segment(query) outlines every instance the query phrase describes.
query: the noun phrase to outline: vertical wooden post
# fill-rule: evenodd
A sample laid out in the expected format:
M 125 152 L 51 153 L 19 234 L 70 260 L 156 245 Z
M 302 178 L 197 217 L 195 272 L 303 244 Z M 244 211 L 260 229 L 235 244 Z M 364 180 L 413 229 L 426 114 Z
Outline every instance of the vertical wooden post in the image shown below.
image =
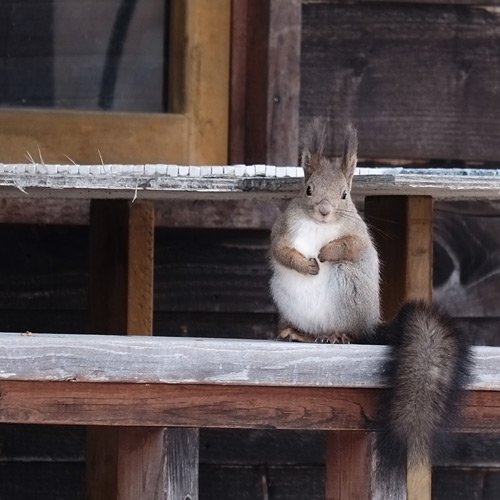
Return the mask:
M 154 230 L 154 208 L 152 202 L 139 202 L 96 200 L 91 203 L 90 222 L 90 276 L 89 297 L 91 330 L 97 333 L 152 335 L 152 306 Z M 151 477 L 163 477 L 164 465 L 157 453 L 164 453 L 162 430 L 91 427 L 88 432 L 87 477 L 87 499 L 92 500 L 108 500 L 116 498 L 131 500 L 137 498 L 164 499 L 158 493 L 157 485 L 150 481 Z M 131 485 L 131 481 L 140 485 L 147 485 L 140 495 L 135 495 L 136 491 Z M 131 458 L 131 453 L 142 457 L 141 462 Z M 144 457 L 149 457 L 149 463 L 145 463 Z
M 325 495 L 325 500 L 347 500 L 351 499 L 362 500 L 371 500 L 372 454 L 372 432 L 343 431 L 327 433 Z
M 296 0 L 232 0 L 231 63 L 230 110 L 230 131 L 229 150 L 231 163 L 264 163 L 278 165 L 293 165 L 297 164 L 298 148 L 300 72 L 301 10 L 301 2 Z
M 365 210 L 367 221 L 371 227 L 382 263 L 382 300 L 383 318 L 391 319 L 405 300 L 416 299 L 432 300 L 432 223 L 433 201 L 429 196 L 406 197 L 402 196 L 392 196 L 390 197 L 370 197 L 365 200 Z M 407 500 L 431 500 L 431 467 L 427 466 L 408 470 L 407 485 Z

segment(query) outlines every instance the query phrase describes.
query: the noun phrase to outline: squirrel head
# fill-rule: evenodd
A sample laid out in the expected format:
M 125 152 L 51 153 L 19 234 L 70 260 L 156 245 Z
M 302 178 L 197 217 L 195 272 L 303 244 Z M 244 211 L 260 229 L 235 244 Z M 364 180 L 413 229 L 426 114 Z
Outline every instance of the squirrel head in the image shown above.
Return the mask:
M 338 220 L 356 210 L 350 195 L 353 177 L 357 162 L 357 131 L 350 123 L 346 129 L 342 158 L 327 158 L 324 154 L 327 136 L 327 132 L 325 124 L 315 118 L 308 126 L 304 135 L 301 163 L 304 170 L 304 189 L 301 197 L 303 207 L 311 218 L 319 223 L 329 223 Z

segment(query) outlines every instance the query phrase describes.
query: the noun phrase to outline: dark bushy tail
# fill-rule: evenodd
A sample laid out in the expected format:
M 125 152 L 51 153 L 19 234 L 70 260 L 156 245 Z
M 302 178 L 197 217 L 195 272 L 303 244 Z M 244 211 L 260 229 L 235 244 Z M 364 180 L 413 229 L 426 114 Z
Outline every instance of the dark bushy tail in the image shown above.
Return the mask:
M 430 463 L 434 454 L 437 433 L 451 423 L 451 419 L 457 415 L 457 402 L 469 375 L 471 359 L 469 346 L 460 330 L 456 328 L 451 320 L 436 307 L 422 302 L 414 302 L 405 304 L 393 321 L 378 328 L 375 342 L 393 345 L 391 356 L 385 368 L 385 373 L 389 390 L 382 404 L 379 415 L 381 431 L 377 441 L 377 447 L 380 473 L 390 475 L 406 466 L 407 456 L 410 467 Z

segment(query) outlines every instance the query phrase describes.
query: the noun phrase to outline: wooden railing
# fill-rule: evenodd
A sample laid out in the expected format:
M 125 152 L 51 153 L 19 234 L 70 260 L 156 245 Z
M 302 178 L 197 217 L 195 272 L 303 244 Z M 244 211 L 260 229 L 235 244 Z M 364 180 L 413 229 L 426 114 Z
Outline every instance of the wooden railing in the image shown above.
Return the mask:
M 379 372 L 385 351 L 383 347 L 306 345 L 263 341 L 210 340 L 140 337 L 152 333 L 152 301 L 154 230 L 154 200 L 164 198 L 207 198 L 226 199 L 248 197 L 290 198 L 301 184 L 301 170 L 294 167 L 250 166 L 182 167 L 163 165 L 0 165 L 0 197 L 92 198 L 90 215 L 90 316 L 93 331 L 130 337 L 12 333 L 0 333 L 0 423 L 89 424 L 88 493 L 89 500 L 160 500 L 197 499 L 198 427 L 318 429 L 327 430 L 326 499 L 363 500 L 376 497 L 376 485 L 371 485 L 371 448 L 377 405 L 382 386 Z M 428 169 L 390 168 L 386 169 L 361 169 L 354 182 L 354 196 L 365 199 L 365 211 L 385 265 L 382 298 L 385 317 L 390 317 L 405 298 L 431 298 L 432 268 L 432 199 L 497 198 L 500 193 L 500 176 L 498 170 Z M 475 372 L 456 431 L 500 431 L 500 349 L 479 347 L 475 351 Z M 418 500 L 430 499 L 430 471 L 409 471 L 408 487 L 400 490 L 395 498 Z

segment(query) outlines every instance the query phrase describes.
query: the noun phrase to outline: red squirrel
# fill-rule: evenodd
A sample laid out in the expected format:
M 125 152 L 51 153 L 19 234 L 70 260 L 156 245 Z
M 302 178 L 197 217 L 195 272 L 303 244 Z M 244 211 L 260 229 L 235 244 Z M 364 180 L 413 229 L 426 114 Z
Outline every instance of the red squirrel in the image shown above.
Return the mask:
M 425 465 L 431 463 L 437 433 L 453 414 L 457 398 L 467 379 L 470 367 L 470 350 L 461 332 L 453 326 L 451 320 L 435 306 L 421 302 L 411 302 L 404 305 L 394 320 L 388 323 L 380 322 L 379 277 L 379 259 L 367 226 L 358 213 L 351 197 L 352 182 L 357 162 L 357 133 L 354 127 L 347 126 L 342 157 L 338 159 L 327 158 L 324 153 L 327 135 L 325 126 L 314 120 L 306 130 L 302 154 L 302 166 L 304 170 L 304 185 L 275 223 L 271 233 L 271 257 L 272 265 L 271 292 L 280 316 L 278 339 L 307 342 L 388 344 L 391 348 L 389 359 L 384 368 L 389 390 L 381 405 L 378 417 L 380 430 L 377 440 L 379 470 L 383 482 L 404 470 L 407 456 L 410 465 Z

